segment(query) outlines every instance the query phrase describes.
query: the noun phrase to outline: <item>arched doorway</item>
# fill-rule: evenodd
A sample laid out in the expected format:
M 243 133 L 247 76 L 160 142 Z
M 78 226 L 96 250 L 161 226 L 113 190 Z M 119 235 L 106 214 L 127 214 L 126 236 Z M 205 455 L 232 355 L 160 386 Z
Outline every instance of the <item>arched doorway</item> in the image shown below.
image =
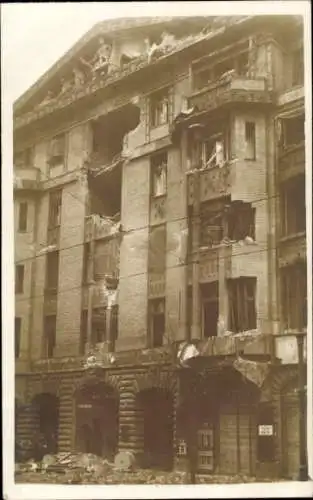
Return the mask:
M 140 392 L 137 397 L 137 403 L 142 410 L 143 418 L 143 431 L 144 453 L 143 466 L 151 468 L 156 468 L 164 470 L 170 470 L 173 466 L 173 396 L 170 390 L 156 388 L 146 389 Z
M 113 388 L 103 383 L 94 383 L 83 386 L 76 394 L 76 450 L 85 453 L 92 453 L 96 455 L 105 457 L 111 460 L 114 458 L 118 448 L 118 418 L 119 404 L 117 394 Z
M 37 414 L 37 431 L 36 433 L 38 440 L 45 444 L 45 453 L 57 453 L 58 449 L 59 416 L 59 400 L 56 395 L 49 393 L 42 393 L 34 397 L 33 403 Z

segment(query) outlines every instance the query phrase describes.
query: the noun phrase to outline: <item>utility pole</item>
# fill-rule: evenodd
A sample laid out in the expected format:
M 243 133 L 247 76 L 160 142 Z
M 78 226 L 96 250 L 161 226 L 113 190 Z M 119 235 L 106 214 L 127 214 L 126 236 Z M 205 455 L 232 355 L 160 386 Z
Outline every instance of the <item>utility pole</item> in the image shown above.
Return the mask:
M 304 339 L 305 335 L 303 332 L 296 335 L 297 340 L 298 356 L 298 386 L 299 408 L 299 474 L 298 481 L 307 481 L 308 479 L 307 448 L 306 437 L 306 390 L 305 386 L 306 380 L 305 372 L 304 351 Z

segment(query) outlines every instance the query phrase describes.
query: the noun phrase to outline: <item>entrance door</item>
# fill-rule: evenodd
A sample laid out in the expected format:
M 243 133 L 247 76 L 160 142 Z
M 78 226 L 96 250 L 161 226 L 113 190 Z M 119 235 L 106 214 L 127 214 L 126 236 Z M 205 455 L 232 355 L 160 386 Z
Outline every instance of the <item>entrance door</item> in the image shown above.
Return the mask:
M 204 472 L 208 473 L 213 472 L 214 468 L 214 431 L 213 424 L 211 423 L 205 425 L 199 429 L 197 434 L 198 450 L 198 468 L 199 472 Z

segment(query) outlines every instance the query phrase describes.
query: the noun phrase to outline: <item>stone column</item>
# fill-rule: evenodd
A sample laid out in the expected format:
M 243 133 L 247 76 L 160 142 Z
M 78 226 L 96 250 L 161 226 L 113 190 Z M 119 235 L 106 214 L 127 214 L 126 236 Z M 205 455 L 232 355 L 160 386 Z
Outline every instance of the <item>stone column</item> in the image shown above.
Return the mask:
M 136 400 L 136 396 L 130 374 L 128 378 L 123 381 L 120 393 L 119 418 L 119 452 L 124 451 L 129 451 L 133 453 L 139 461 L 143 453 L 143 410 Z

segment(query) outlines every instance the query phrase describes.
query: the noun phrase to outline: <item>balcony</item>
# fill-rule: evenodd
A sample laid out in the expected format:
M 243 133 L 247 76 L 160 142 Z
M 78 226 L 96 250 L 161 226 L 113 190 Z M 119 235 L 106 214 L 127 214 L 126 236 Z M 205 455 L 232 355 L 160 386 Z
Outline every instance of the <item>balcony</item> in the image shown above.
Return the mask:
M 36 167 L 28 166 L 20 166 L 14 168 L 14 190 L 17 191 L 35 191 L 35 192 L 40 190 L 40 171 Z
M 165 284 L 166 282 L 164 273 L 149 273 L 148 280 L 148 292 L 149 298 L 153 298 L 164 297 L 165 295 Z
M 199 283 L 207 283 L 214 282 L 219 280 L 219 273 L 223 273 L 226 278 L 230 278 L 232 273 L 232 247 L 220 244 L 219 246 L 207 247 L 201 247 L 199 250 L 198 260 L 199 264 Z M 192 262 L 189 261 L 188 268 L 188 278 L 190 283 L 192 277 Z
M 304 85 L 299 85 L 286 91 L 278 96 L 277 104 L 280 106 L 288 105 L 294 103 L 298 101 L 304 101 Z
M 188 98 L 188 108 L 195 108 L 199 112 L 210 111 L 221 107 L 222 106 L 237 103 L 247 103 L 270 104 L 273 100 L 273 95 L 267 88 L 267 84 L 266 79 L 262 78 L 257 79 L 253 79 L 241 76 L 231 75 L 224 78 L 221 78 L 217 81 L 194 93 Z
M 280 155 L 278 172 L 279 182 L 284 182 L 298 175 L 305 173 L 305 148 L 304 141 L 300 143 L 282 151 Z
M 225 162 L 224 166 L 222 167 L 217 166 L 203 170 L 199 170 L 200 200 L 202 202 L 206 201 L 224 196 L 230 195 L 232 186 L 234 186 L 235 178 L 235 163 Z M 195 176 L 192 175 L 193 171 L 188 172 L 188 204 L 192 205 L 194 201 L 195 181 Z
M 284 267 L 290 265 L 299 260 L 306 260 L 306 232 L 301 232 L 296 234 L 295 234 L 281 238 L 279 244 L 278 256 L 279 266 Z
M 104 218 L 97 214 L 93 214 L 86 217 L 85 220 L 85 242 L 88 242 L 92 240 L 98 240 L 109 237 L 116 236 L 120 233 L 120 222 L 118 221 L 115 222 L 108 218 Z

